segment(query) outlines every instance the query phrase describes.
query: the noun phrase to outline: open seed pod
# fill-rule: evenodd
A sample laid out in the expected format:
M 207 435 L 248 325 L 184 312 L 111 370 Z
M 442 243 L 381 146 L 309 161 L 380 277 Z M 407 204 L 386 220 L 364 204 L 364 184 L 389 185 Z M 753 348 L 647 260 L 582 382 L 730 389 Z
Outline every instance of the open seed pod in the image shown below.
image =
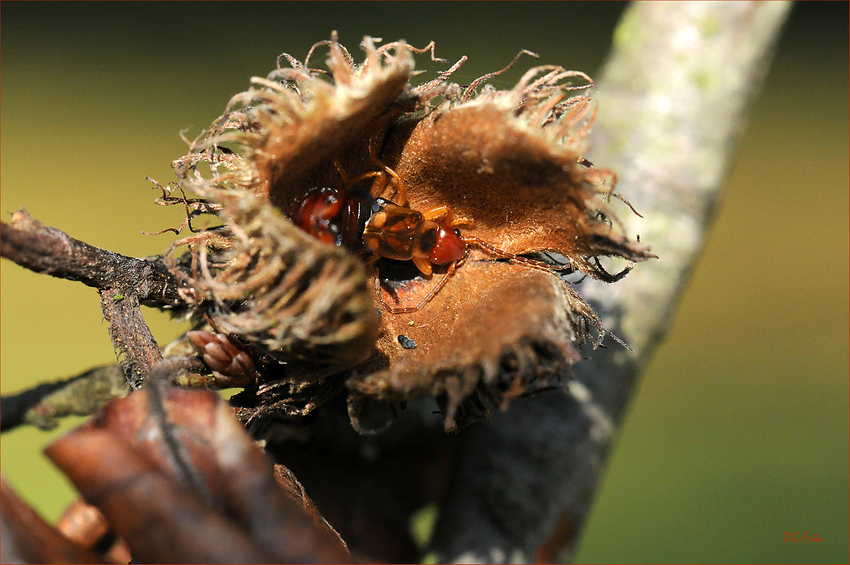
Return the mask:
M 268 79 L 253 79 L 256 87 L 234 98 L 227 112 L 193 145 L 190 155 L 174 163 L 183 186 L 212 202 L 225 228 L 183 241 L 197 245 L 187 293 L 217 328 L 263 348 L 270 358 L 287 364 L 288 370 L 266 373 L 265 391 L 287 383 L 288 392 L 346 379 L 354 421 L 364 399 L 399 401 L 435 394 L 444 401 L 448 427 L 466 398 L 499 406 L 562 375 L 580 358 L 579 348 L 588 341 L 598 346 L 606 332 L 588 305 L 565 281 L 564 273 L 576 272 L 613 283 L 637 262 L 652 257 L 648 249 L 626 238 L 607 202 L 614 193 L 615 174 L 598 169 L 582 158 L 582 143 L 596 112 L 592 81 L 582 73 L 551 66 L 533 67 L 512 90 L 499 91 L 483 84 L 494 72 L 463 88 L 448 81 L 456 66 L 419 86 L 411 85 L 414 53 L 425 53 L 398 41 L 377 48 L 369 37 L 364 40 L 365 62 L 358 65 L 334 37 L 313 47 L 328 46 L 327 74 L 309 67 L 312 50 L 303 63 L 285 54 Z M 408 261 L 382 250 L 407 246 L 431 249 L 424 236 L 347 250 L 306 235 L 294 225 L 311 190 L 333 186 L 340 194 L 371 189 L 371 198 L 381 198 L 360 222 L 370 222 L 392 202 L 407 211 L 421 211 L 458 233 L 464 252 L 449 262 Z M 623 258 L 630 264 L 619 273 L 609 274 L 598 260 L 603 257 Z M 545 264 L 537 253 L 554 252 L 565 258 L 560 264 Z M 198 171 L 205 162 L 213 171 L 205 176 Z M 292 68 L 280 68 L 283 58 Z

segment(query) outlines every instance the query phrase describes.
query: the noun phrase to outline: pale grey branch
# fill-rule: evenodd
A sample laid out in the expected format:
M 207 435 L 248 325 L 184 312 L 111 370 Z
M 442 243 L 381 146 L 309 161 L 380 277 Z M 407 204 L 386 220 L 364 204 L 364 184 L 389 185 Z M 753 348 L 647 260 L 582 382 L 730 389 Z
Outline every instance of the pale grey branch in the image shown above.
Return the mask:
M 745 124 L 747 111 L 766 74 L 778 34 L 788 14 L 790 3 L 733 2 L 650 2 L 631 5 L 615 33 L 613 48 L 599 82 L 600 111 L 591 140 L 590 161 L 620 173 L 618 189 L 645 218 L 621 214 L 628 231 L 650 245 L 660 259 L 640 264 L 625 280 L 612 285 L 587 281 L 580 288 L 606 325 L 632 346 L 634 354 L 611 342 L 608 348 L 588 353 L 590 359 L 577 365 L 577 377 L 564 395 L 544 395 L 511 405 L 510 410 L 470 433 L 431 547 L 440 562 L 525 562 L 547 560 L 567 561 L 571 558 L 614 436 L 638 374 L 666 332 L 675 305 L 700 250 Z

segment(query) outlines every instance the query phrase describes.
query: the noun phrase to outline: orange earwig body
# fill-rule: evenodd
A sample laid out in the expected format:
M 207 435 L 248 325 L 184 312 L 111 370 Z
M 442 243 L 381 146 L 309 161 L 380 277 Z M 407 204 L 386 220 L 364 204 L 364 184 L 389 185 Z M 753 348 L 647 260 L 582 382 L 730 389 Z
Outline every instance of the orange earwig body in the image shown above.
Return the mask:
M 379 198 L 376 205 L 377 210 L 366 223 L 362 238 L 364 244 L 369 251 L 379 257 L 404 261 L 411 260 L 424 275 L 432 275 L 432 264 L 443 265 L 458 262 L 466 255 L 467 247 L 459 230 L 452 227 L 451 211 L 445 206 L 420 212 Z
M 303 199 L 293 215 L 293 220 L 300 228 L 323 241 L 345 247 L 352 251 L 367 254 L 369 263 L 380 258 L 412 262 L 424 276 L 432 276 L 434 266 L 448 265 L 445 275 L 415 307 L 393 307 L 380 300 L 392 314 L 410 313 L 420 310 L 440 291 L 455 271 L 468 258 L 470 245 L 475 245 L 498 257 L 550 272 L 572 269 L 569 265 L 554 265 L 508 253 L 476 237 L 464 236 L 456 226 L 471 225 L 471 221 L 462 217 L 455 217 L 448 206 L 442 205 L 420 212 L 407 207 L 407 187 L 397 173 L 373 157 L 374 161 L 384 170 L 365 173 L 350 180 L 337 162 L 337 167 L 344 181 L 344 188 L 321 187 L 311 190 Z M 387 174 L 396 181 L 396 203 L 379 197 L 386 187 Z M 370 192 L 349 190 L 352 186 L 370 178 L 375 178 Z M 377 283 L 380 293 L 380 279 Z

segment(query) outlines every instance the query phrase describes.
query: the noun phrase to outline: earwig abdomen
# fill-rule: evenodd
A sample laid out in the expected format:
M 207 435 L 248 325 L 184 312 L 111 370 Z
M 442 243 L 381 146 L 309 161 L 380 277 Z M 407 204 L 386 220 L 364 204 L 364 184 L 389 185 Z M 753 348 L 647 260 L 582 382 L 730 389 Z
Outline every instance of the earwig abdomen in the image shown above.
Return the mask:
M 362 235 L 367 222 L 372 214 L 374 199 L 366 192 L 349 192 L 344 189 L 327 187 L 313 189 L 307 194 L 294 214 L 293 219 L 298 227 L 322 241 L 344 247 L 358 253 L 363 247 Z

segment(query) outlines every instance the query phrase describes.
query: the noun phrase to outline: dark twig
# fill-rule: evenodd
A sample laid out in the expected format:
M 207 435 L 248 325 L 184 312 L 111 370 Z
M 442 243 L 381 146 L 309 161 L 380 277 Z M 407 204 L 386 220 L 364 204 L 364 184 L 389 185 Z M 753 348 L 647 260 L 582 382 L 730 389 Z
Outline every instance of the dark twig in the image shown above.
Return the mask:
M 133 389 L 139 388 L 158 362 L 162 360 L 161 350 L 142 316 L 138 297 L 131 293 L 124 294 L 116 288 L 108 288 L 101 291 L 101 305 L 104 317 L 109 323 L 109 333 L 128 382 Z
M 179 283 L 170 272 L 161 258 L 137 259 L 98 248 L 72 238 L 60 230 L 46 226 L 33 218 L 23 209 L 14 213 L 11 224 L 0 223 L 0 254 L 33 271 L 80 282 L 99 290 L 104 316 L 109 323 L 109 331 L 127 381 L 132 388 L 139 388 L 155 365 L 162 359 L 161 352 L 140 311 L 140 305 L 171 309 L 184 305 L 178 294 Z
M 129 392 L 120 365 L 112 364 L 91 369 L 81 374 L 62 381 L 41 384 L 33 388 L 16 394 L 4 396 L 0 400 L 0 431 L 6 432 L 20 425 L 29 424 L 44 430 L 55 428 L 57 418 L 73 415 L 90 415 L 108 401 L 125 395 Z
M 161 257 L 142 259 L 129 257 L 93 246 L 72 238 L 60 230 L 46 226 L 33 218 L 23 209 L 14 213 L 10 224 L 0 222 L 0 255 L 36 272 L 76 281 L 101 290 L 112 288 L 136 295 L 142 305 L 167 309 L 184 305 L 178 294 L 179 284 L 166 267 Z

